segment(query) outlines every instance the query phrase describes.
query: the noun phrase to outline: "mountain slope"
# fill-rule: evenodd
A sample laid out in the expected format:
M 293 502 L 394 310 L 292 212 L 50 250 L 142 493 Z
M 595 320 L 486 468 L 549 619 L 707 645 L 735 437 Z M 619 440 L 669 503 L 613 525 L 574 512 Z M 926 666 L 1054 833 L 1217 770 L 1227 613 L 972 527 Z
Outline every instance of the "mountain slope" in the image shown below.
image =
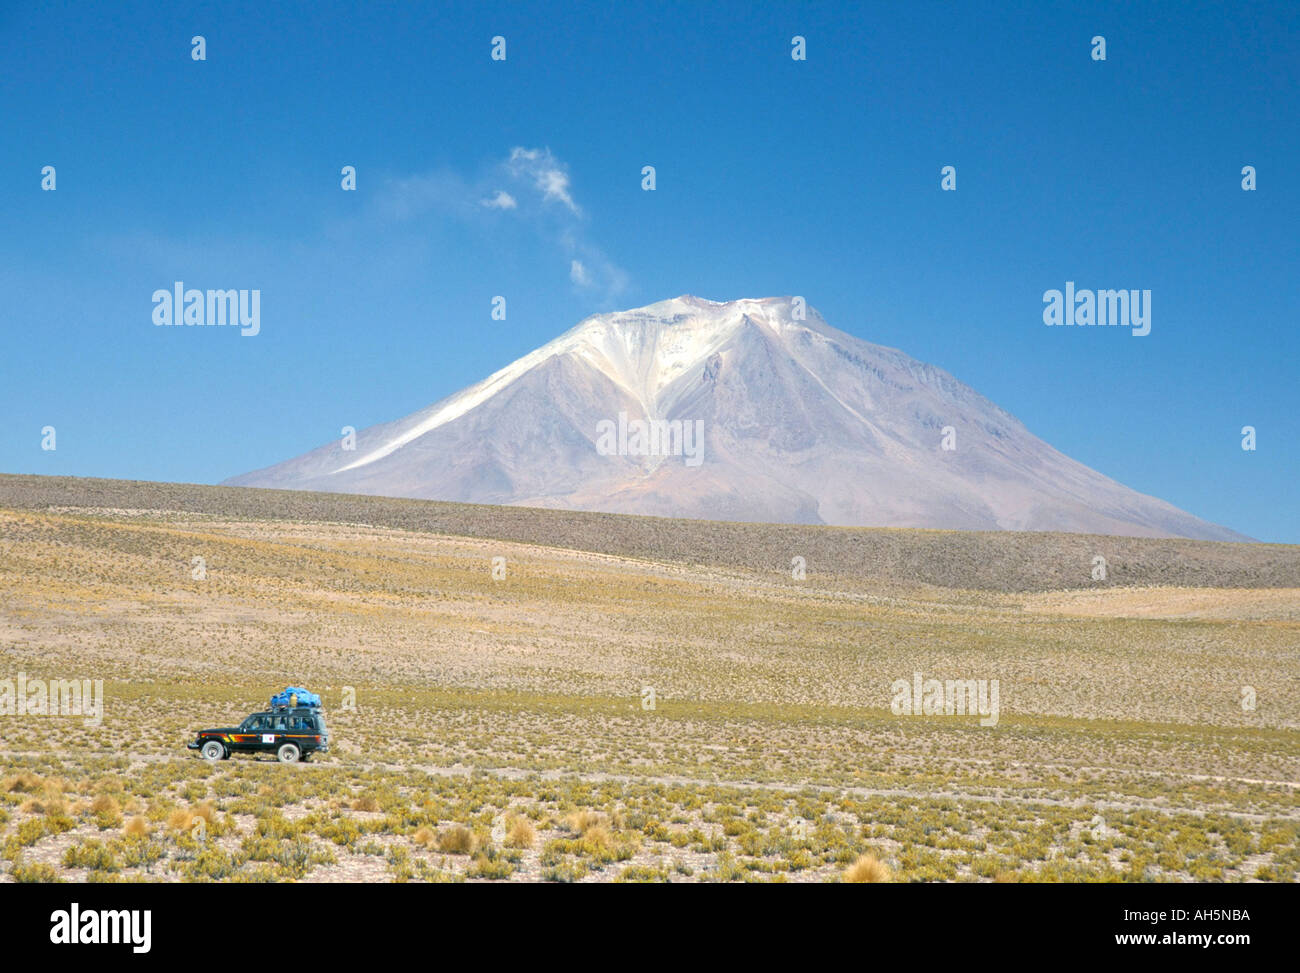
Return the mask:
M 596 315 L 485 380 L 408 417 L 362 430 L 352 451 L 337 441 L 277 465 L 228 480 L 228 484 L 727 520 L 968 529 L 1042 530 L 1229 540 L 1246 539 L 1118 483 L 1068 458 L 1031 434 L 1018 420 L 942 370 L 838 331 L 811 309 L 798 321 L 791 298 L 716 302 L 683 297 L 634 310 Z M 702 431 L 702 452 L 661 450 L 638 456 L 634 434 L 625 450 L 611 429 L 649 419 L 682 424 L 681 432 Z M 950 426 L 955 450 L 940 445 Z

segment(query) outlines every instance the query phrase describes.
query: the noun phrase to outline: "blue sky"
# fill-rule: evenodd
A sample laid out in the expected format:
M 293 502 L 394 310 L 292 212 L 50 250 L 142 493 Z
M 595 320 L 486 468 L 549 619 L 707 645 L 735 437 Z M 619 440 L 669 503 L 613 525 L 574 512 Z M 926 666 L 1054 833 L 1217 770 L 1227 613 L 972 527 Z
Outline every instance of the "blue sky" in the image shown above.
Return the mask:
M 0 471 L 212 482 L 296 455 L 339 434 L 410 413 L 481 378 L 596 312 L 692 293 L 715 300 L 800 293 L 836 327 L 941 366 L 1011 412 L 1051 445 L 1123 483 L 1260 539 L 1300 543 L 1300 337 L 1300 174 L 1300 12 L 1295 4 L 901 4 L 471 4 L 459 12 L 414 2 L 264 4 L 0 4 L 0 283 L 3 287 Z M 193 287 L 261 289 L 261 334 L 153 326 L 151 294 L 178 279 Z M 1070 280 L 1082 287 L 1151 289 L 1152 332 L 1044 327 L 1042 293 Z M 957 167 L 957 192 L 939 190 L 943 165 Z M 356 166 L 358 191 L 340 190 L 342 166 Z M 506 36 L 507 61 L 489 59 L 492 36 Z M 1258 429 L 1258 450 L 1240 449 L 1242 425 Z M 1258 191 L 1241 191 L 1242 166 L 1257 168 Z M 641 191 L 641 166 L 656 166 L 657 190 Z M 794 34 L 807 37 L 807 61 L 789 57 Z M 57 167 L 57 191 L 40 190 L 44 165 Z M 507 320 L 490 319 L 492 296 L 507 297 Z M 40 450 L 44 425 L 57 428 L 57 451 Z M 1106 37 L 1107 61 L 1091 60 L 1092 36 Z M 190 59 L 194 34 L 207 39 L 207 61 Z M 483 206 L 503 189 L 515 208 Z

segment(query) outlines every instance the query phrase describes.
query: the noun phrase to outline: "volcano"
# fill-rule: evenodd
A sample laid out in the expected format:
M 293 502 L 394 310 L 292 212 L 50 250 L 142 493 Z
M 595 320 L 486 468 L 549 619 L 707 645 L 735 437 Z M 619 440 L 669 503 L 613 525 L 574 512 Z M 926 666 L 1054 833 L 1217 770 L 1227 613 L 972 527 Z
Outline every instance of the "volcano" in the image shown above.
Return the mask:
M 1240 541 L 1249 539 L 1123 485 L 1069 458 L 1029 432 L 1018 419 L 937 367 L 837 330 L 796 297 L 717 301 L 685 296 L 636 309 L 595 315 L 480 382 L 409 416 L 360 431 L 352 441 L 333 441 L 294 459 L 228 480 L 226 484 L 719 520 L 955 529 L 1055 531 Z

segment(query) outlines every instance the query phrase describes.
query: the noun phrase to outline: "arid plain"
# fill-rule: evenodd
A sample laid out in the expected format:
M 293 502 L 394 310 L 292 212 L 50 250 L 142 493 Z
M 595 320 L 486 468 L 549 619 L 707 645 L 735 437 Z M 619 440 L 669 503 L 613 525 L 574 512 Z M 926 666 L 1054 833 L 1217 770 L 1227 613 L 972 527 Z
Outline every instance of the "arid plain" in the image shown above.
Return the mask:
M 55 714 L 0 714 L 0 880 L 714 881 L 1296 881 L 1300 858 L 1300 547 L 1069 535 L 849 529 L 727 524 L 216 487 L 0 475 L 0 678 L 103 680 L 103 721 Z M 330 724 L 332 752 L 297 766 L 243 756 L 211 765 L 184 749 L 198 727 L 233 725 L 289 683 L 321 692 Z M 921 679 L 997 681 L 996 725 L 975 715 L 897 715 L 893 685 Z

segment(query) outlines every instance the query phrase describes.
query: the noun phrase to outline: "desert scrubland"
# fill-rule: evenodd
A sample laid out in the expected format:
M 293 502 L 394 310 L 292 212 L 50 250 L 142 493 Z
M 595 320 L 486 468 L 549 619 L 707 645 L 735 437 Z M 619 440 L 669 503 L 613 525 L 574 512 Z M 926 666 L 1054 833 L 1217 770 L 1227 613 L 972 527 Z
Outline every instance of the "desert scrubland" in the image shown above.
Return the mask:
M 229 488 L 0 476 L 0 680 L 102 680 L 103 715 L 0 714 L 0 880 L 1021 881 L 1295 881 L 1300 857 L 1300 548 L 1285 546 L 1070 535 L 845 529 L 714 523 Z M 243 756 L 210 765 L 184 748 L 199 727 L 233 725 L 289 683 L 324 695 L 332 752 L 296 766 Z M 996 721 L 974 714 L 899 715 L 896 683 L 927 679 L 997 681 Z M 1092 579 L 1096 556 L 1106 557 L 1107 578 Z

